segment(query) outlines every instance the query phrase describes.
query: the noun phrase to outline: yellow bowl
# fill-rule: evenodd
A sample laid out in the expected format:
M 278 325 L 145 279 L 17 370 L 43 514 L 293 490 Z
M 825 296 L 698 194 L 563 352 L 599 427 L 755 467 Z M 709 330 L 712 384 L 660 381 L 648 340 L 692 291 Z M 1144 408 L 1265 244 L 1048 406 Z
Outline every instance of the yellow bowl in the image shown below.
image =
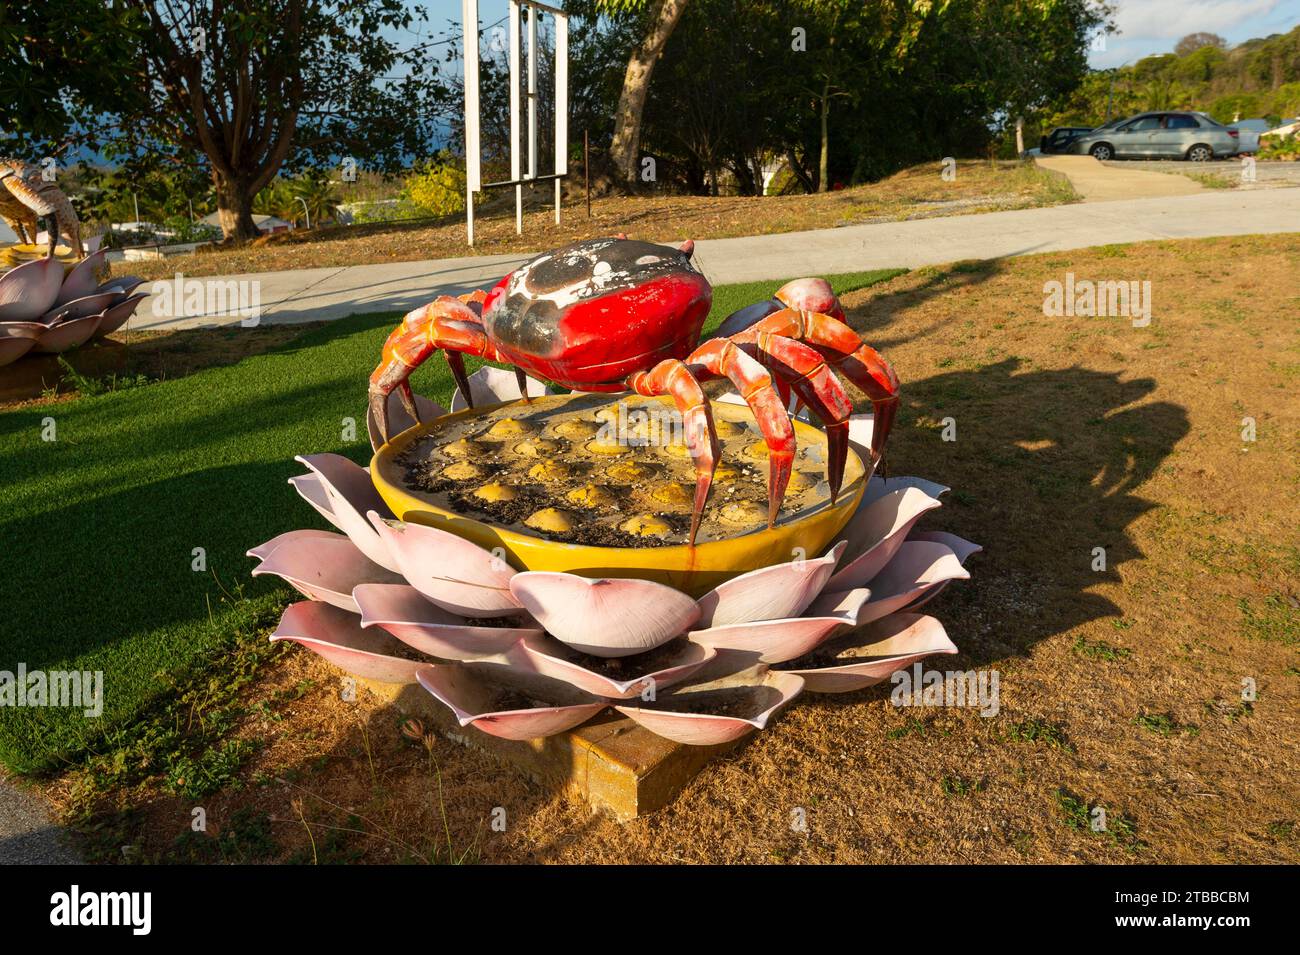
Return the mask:
M 375 454 L 369 467 L 374 485 L 393 513 L 403 520 L 447 530 L 490 551 L 499 548 L 511 565 L 522 570 L 569 572 L 589 577 L 631 577 L 656 581 L 698 597 L 724 581 L 745 572 L 804 556 L 817 557 L 849 521 L 864 493 L 867 475 L 859 457 L 850 448 L 842 492 L 834 505 L 827 501 L 811 509 L 779 519 L 776 525 L 732 538 L 689 545 L 649 547 L 603 547 L 557 542 L 476 520 L 442 508 L 402 485 L 402 469 L 395 461 L 412 443 L 446 423 L 516 403 L 510 402 L 461 411 L 418 425 L 394 437 Z M 826 444 L 824 432 L 797 420 L 794 424 L 799 445 Z

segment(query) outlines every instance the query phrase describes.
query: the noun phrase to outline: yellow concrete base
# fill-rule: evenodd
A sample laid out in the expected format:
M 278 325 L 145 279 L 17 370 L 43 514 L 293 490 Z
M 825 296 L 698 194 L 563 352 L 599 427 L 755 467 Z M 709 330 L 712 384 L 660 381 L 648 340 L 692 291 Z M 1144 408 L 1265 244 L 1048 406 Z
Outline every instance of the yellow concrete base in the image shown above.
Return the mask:
M 657 736 L 611 710 L 575 730 L 544 739 L 515 742 L 488 735 L 472 727 L 460 727 L 449 711 L 418 686 L 401 686 L 362 680 L 364 686 L 405 715 L 417 717 L 455 742 L 483 750 L 539 782 L 576 793 L 620 820 L 632 819 L 666 806 L 713 757 L 734 747 L 741 741 L 710 747 L 685 746 Z

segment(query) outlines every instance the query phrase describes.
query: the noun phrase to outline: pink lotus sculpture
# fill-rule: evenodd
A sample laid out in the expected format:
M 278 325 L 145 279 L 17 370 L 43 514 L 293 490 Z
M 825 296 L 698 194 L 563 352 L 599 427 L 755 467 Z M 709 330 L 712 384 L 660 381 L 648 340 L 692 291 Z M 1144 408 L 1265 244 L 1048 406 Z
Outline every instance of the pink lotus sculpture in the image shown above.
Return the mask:
M 352 675 L 384 682 L 418 684 L 449 709 L 459 723 L 508 739 L 529 739 L 567 731 L 611 707 L 654 733 L 682 743 L 704 745 L 730 741 L 759 728 L 803 691 L 837 693 L 868 687 L 930 655 L 958 652 L 937 619 L 915 612 L 950 582 L 970 577 L 963 564 L 979 547 L 945 532 L 917 530 L 919 518 L 939 507 L 944 487 L 918 477 L 872 478 L 854 515 L 825 553 L 740 574 L 697 599 L 653 581 L 514 570 L 505 560 L 447 531 L 395 519 L 374 487 L 368 471 L 338 454 L 298 457 L 308 471 L 289 482 L 338 531 L 292 530 L 248 551 L 260 564 L 252 573 L 281 576 L 308 599 L 288 607 L 271 639 L 296 641 Z M 470 380 L 476 399 L 512 400 L 519 394 L 513 375 L 486 368 Z M 859 414 L 850 420 L 850 442 L 864 457 L 871 443 L 872 416 Z M 391 434 L 415 425 L 394 395 L 388 401 Z M 425 421 L 445 413 L 429 399 L 414 397 Z M 382 444 L 372 414 L 371 445 Z M 529 394 L 541 394 L 542 384 L 529 381 Z
M 14 362 L 27 353 L 60 353 L 116 331 L 126 323 L 146 294 L 133 294 L 143 280 L 131 277 L 121 277 L 100 283 L 99 279 L 106 267 L 102 250 L 91 255 L 66 272 L 63 263 L 49 256 L 25 263 L 0 276 L 0 367 Z

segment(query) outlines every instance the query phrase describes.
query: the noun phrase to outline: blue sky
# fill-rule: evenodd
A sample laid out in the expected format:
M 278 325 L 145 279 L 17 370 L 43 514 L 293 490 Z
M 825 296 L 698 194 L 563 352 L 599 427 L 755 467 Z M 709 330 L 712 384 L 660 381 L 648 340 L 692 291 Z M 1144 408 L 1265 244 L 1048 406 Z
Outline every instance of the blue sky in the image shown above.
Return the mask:
M 1300 0 L 1116 0 L 1114 18 L 1120 32 L 1107 37 L 1105 50 L 1092 52 L 1089 63 L 1095 68 L 1115 67 L 1155 53 L 1171 52 L 1179 38 L 1193 32 L 1217 33 L 1233 44 L 1252 38 L 1287 32 L 1300 22 Z

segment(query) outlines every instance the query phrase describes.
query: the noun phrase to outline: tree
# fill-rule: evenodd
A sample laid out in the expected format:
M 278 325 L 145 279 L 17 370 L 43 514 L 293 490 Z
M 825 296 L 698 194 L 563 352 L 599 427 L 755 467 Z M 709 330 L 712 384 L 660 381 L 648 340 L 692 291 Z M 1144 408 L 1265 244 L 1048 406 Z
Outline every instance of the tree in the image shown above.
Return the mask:
M 1207 32 L 1195 32 L 1185 36 L 1177 42 L 1173 51 L 1180 56 L 1185 56 L 1207 46 L 1223 50 L 1227 49 L 1227 41 L 1219 35 Z
M 392 171 L 433 138 L 446 94 L 425 45 L 404 49 L 388 38 L 427 16 L 410 12 L 407 0 L 206 0 L 176 5 L 166 0 L 109 0 L 107 5 L 123 34 L 109 37 L 119 95 L 106 101 L 92 87 L 106 73 L 98 30 L 87 38 L 60 17 L 49 31 L 34 16 L 23 20 L 34 32 L 36 47 L 56 57 L 60 97 L 81 106 L 80 114 L 59 117 L 53 107 L 33 110 L 29 127 L 47 132 L 79 122 L 102 128 L 111 154 L 132 177 L 162 165 L 200 165 L 213 182 L 222 229 L 227 238 L 248 239 L 258 234 L 251 216 L 253 200 L 281 172 L 337 164 L 347 156 L 375 171 Z M 103 25 L 86 0 L 68 0 Z M 14 0 L 14 6 L 49 9 L 48 3 Z
M 655 66 L 687 5 L 687 0 L 605 0 L 605 6 L 612 10 L 642 10 L 652 3 L 647 30 L 628 60 L 621 92 L 615 114 L 615 127 L 609 155 L 613 175 L 625 188 L 634 189 L 637 181 L 637 162 L 640 145 L 644 109 Z

